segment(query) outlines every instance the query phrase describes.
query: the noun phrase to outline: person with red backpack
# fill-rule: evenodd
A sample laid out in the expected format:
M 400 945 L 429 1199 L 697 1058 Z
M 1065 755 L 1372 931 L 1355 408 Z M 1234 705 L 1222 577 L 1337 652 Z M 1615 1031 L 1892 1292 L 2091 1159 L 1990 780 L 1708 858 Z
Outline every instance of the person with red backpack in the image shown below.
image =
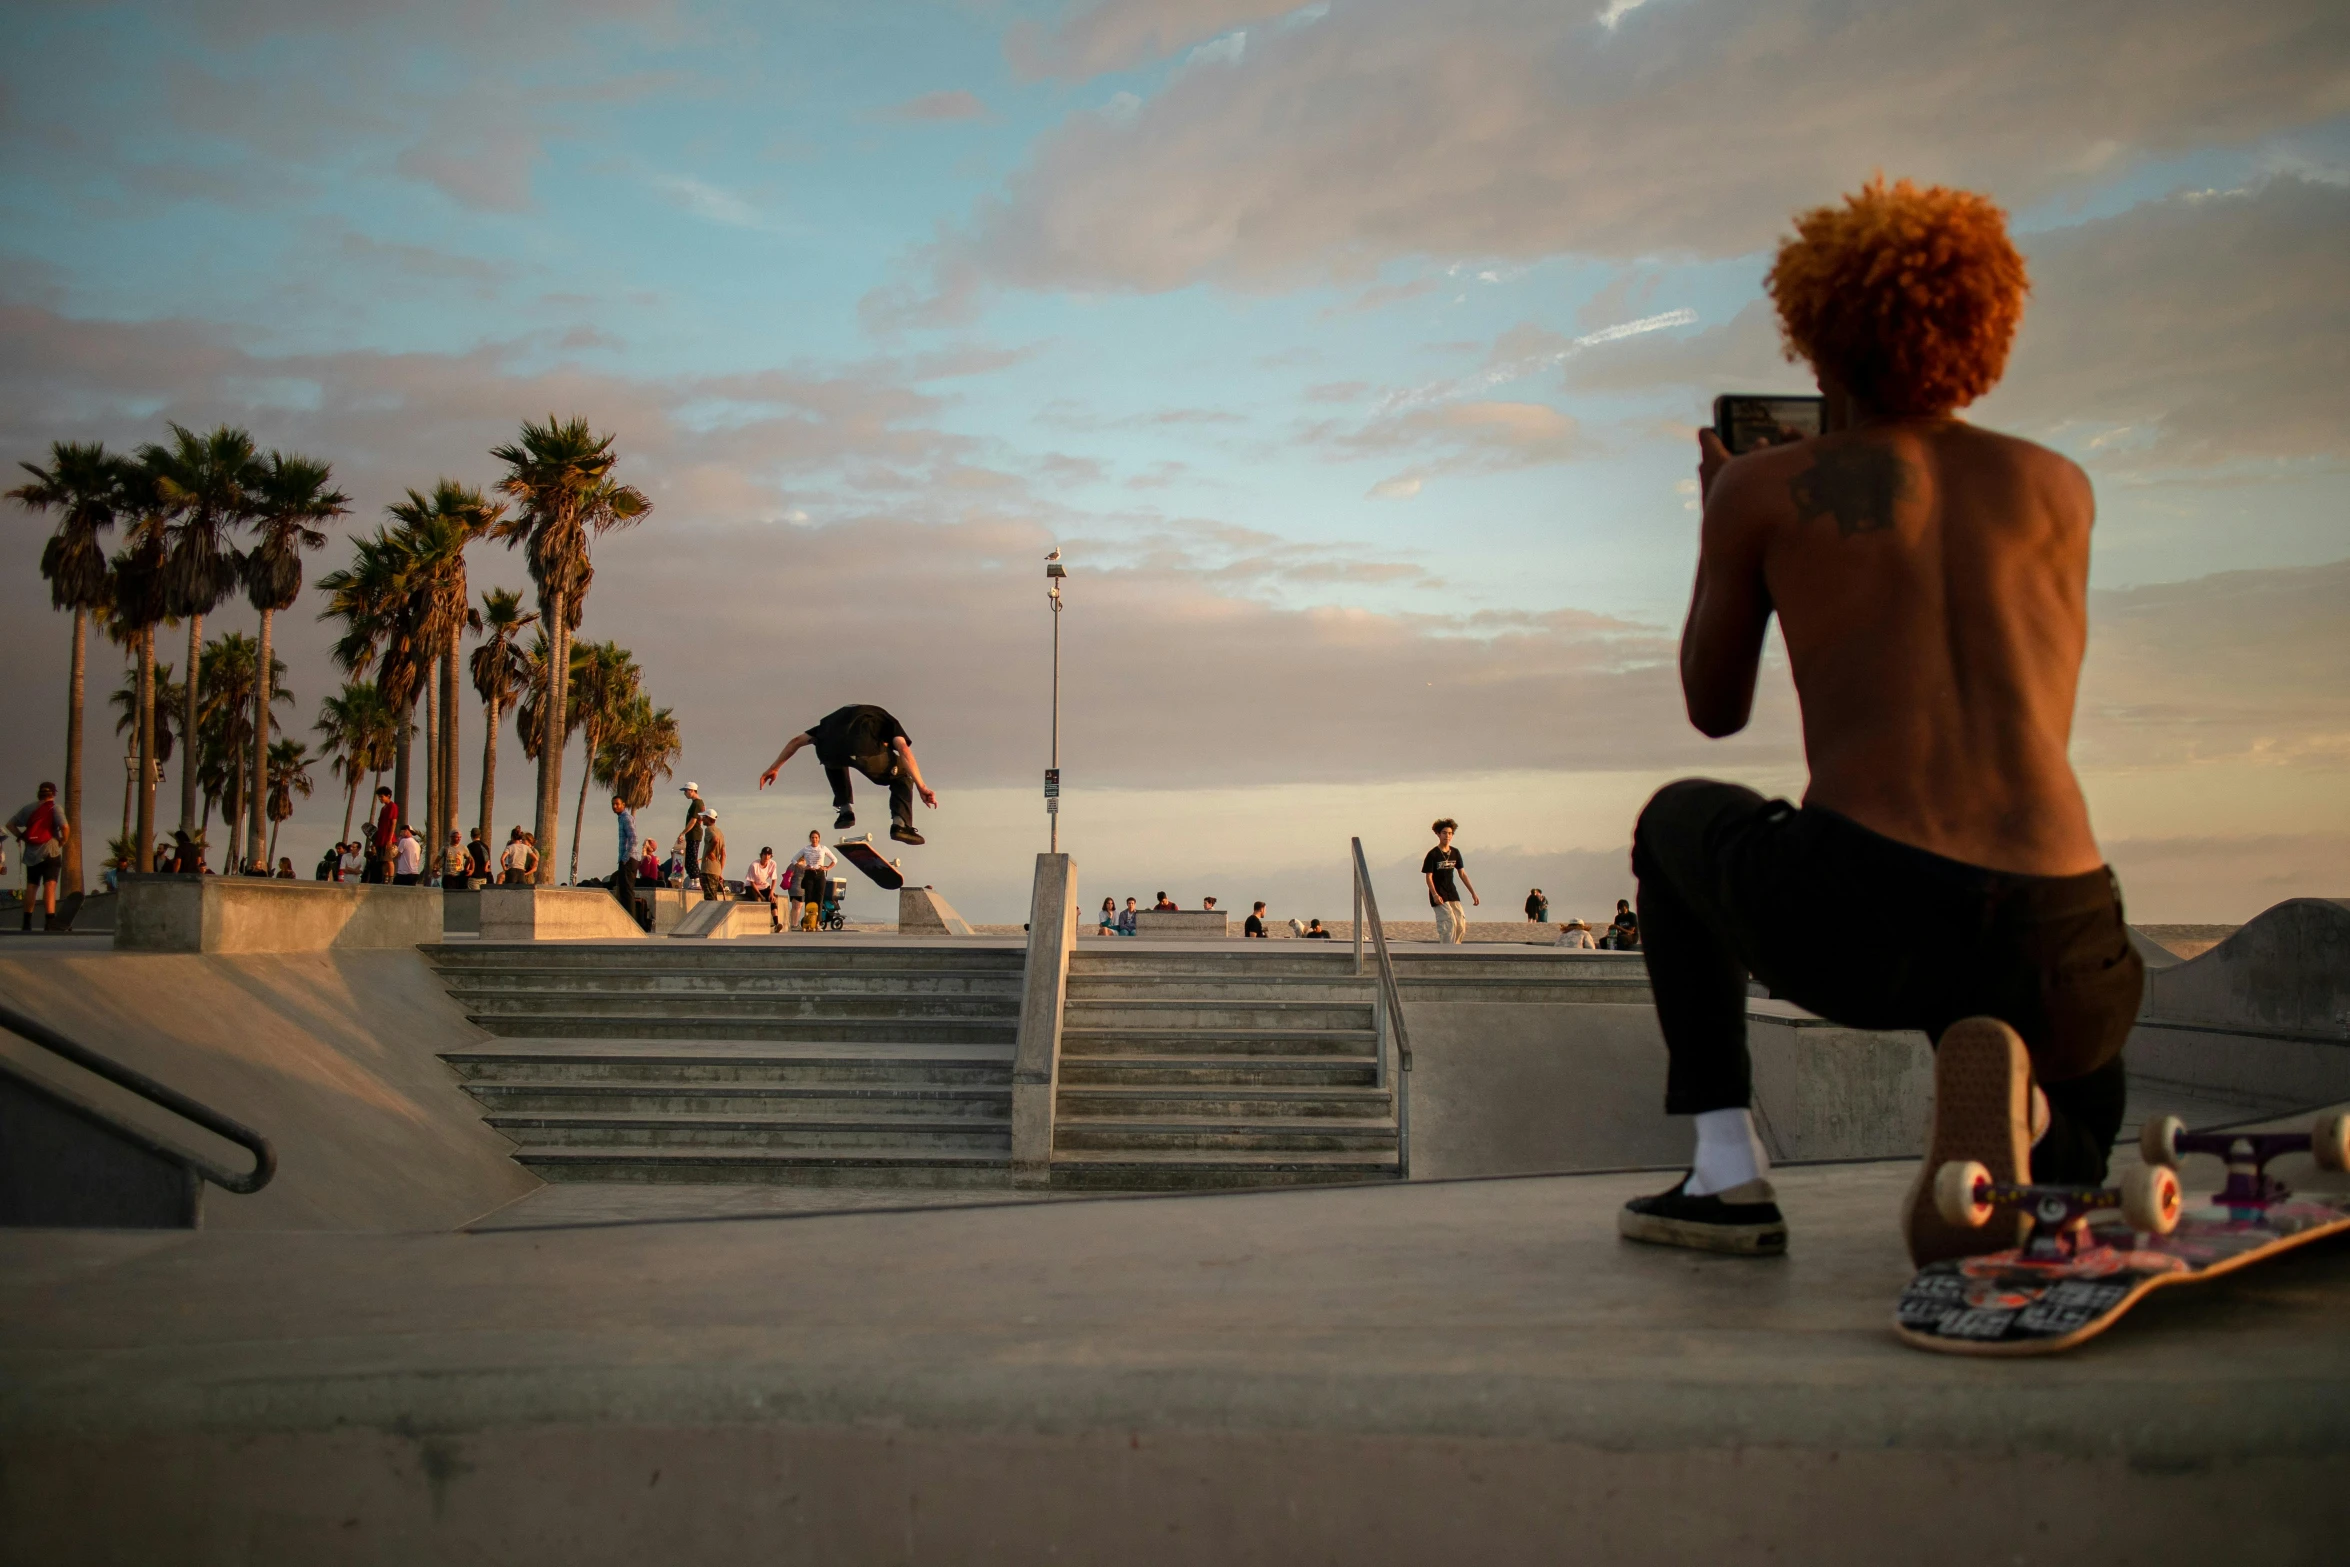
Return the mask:
M 8 830 L 22 846 L 26 882 L 23 903 L 23 929 L 30 931 L 36 891 L 45 887 L 44 927 L 55 917 L 59 882 L 64 860 L 64 843 L 70 828 L 56 800 L 56 785 L 45 780 L 38 787 L 36 802 L 20 810 L 7 822 Z

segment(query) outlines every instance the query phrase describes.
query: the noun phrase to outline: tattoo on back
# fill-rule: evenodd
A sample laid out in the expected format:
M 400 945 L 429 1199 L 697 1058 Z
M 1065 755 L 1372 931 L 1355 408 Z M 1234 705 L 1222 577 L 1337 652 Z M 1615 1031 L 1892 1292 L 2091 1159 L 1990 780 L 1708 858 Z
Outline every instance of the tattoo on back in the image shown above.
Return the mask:
M 1912 495 L 1915 477 L 1911 468 L 1898 454 L 1880 445 L 1839 443 L 1817 451 L 1813 466 L 1790 480 L 1790 495 L 1800 518 L 1806 521 L 1824 514 L 1833 515 L 1841 537 L 1893 527 L 1896 504 Z

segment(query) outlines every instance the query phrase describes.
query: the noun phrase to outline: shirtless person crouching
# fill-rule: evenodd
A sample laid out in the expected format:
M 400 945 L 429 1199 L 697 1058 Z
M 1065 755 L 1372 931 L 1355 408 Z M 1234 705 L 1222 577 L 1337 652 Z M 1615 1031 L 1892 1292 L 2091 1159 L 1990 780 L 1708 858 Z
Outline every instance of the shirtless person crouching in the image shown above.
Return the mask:
M 1952 416 L 1999 379 L 2028 284 L 1998 209 L 1976 195 L 1878 181 L 1839 207 L 1803 214 L 1768 279 L 1791 356 L 1810 360 L 1827 400 L 1826 435 L 1732 458 L 1710 431 L 1701 434 L 1702 550 L 1680 659 L 1687 710 L 1697 729 L 1719 739 L 1747 724 L 1766 625 L 1778 613 L 1801 706 L 1810 782 L 1801 808 L 1728 784 L 1690 779 L 1662 789 L 1641 813 L 1632 849 L 1647 967 L 1669 1053 L 1667 1112 L 1697 1118 L 1693 1172 L 1671 1191 L 1628 1204 L 1619 1228 L 1636 1240 L 1754 1254 L 1783 1251 L 1787 1235 L 1751 1118 L 1745 981 L 1849 1027 L 1922 1030 L 1936 1042 L 1934 1127 L 1904 1214 L 1905 1239 L 1918 1262 L 2016 1245 L 2012 1226 L 1957 1230 L 1934 1213 L 1930 1175 L 1946 1159 L 1979 1159 L 1997 1181 L 2100 1183 L 2125 1104 L 2121 1050 L 2140 1000 L 2142 972 L 2066 753 L 2084 644 L 2092 491 L 2075 464 L 2031 443 L 1971 427 Z M 1838 939 L 1820 940 L 1811 912 L 1839 908 Z

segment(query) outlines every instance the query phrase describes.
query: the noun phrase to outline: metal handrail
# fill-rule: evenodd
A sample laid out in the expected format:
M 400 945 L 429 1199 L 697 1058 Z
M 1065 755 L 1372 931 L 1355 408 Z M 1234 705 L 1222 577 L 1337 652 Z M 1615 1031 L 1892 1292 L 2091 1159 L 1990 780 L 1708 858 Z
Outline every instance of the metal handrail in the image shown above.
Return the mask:
M 1409 1179 L 1409 1075 L 1414 1065 L 1393 962 L 1386 940 L 1360 837 L 1350 839 L 1355 887 L 1355 971 L 1363 974 L 1363 937 L 1367 922 L 1379 973 L 1381 1008 L 1387 1026 L 1381 1029 L 1378 1063 L 1378 1086 L 1388 1087 L 1386 1040 L 1391 1029 L 1396 1046 L 1400 1075 L 1395 1079 L 1400 1177 Z
M 251 1194 L 269 1183 L 277 1166 L 274 1151 L 264 1137 L 230 1118 L 129 1067 L 87 1049 L 44 1024 L 5 1005 L 0 1005 L 0 1027 L 48 1050 L 249 1151 L 256 1162 L 251 1172 L 239 1173 L 190 1150 L 165 1145 L 136 1127 L 107 1117 L 117 1132 L 153 1152 L 184 1164 L 211 1182 L 235 1194 Z

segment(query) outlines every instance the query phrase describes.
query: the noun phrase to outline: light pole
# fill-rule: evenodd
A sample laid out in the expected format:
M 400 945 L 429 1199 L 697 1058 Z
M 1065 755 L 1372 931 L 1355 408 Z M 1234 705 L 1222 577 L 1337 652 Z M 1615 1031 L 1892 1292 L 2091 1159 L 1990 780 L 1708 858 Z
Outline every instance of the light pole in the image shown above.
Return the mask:
M 1048 597 L 1052 613 L 1053 647 L 1051 724 L 1051 756 L 1045 782 L 1045 794 L 1050 826 L 1050 852 L 1057 854 L 1058 810 L 1060 776 L 1058 762 L 1059 621 L 1062 608 L 1061 585 L 1067 574 L 1059 559 L 1060 552 L 1057 548 L 1047 556 L 1045 573 L 1048 583 Z

